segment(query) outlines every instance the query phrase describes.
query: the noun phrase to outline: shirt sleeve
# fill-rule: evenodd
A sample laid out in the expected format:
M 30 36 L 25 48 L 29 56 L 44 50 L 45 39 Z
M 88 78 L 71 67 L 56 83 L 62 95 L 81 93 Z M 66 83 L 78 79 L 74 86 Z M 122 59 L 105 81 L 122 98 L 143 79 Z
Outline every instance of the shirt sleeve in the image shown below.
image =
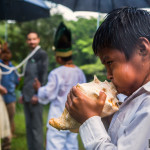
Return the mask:
M 111 138 L 110 137 L 107 133 L 99 116 L 95 116 L 90 118 L 83 123 L 80 127 L 80 132 L 83 143 L 86 150 L 127 150 L 131 149 L 138 150 L 146 150 L 148 147 L 150 135 L 150 109 L 148 108 L 149 104 L 143 103 L 145 104 L 142 104 L 135 114 L 134 118 L 129 122 L 126 122 L 126 124 L 121 124 L 121 125 L 116 134 L 120 134 L 117 143 L 117 145 L 115 145 L 111 142 Z
M 110 150 L 110 146 L 112 146 L 111 140 L 105 129 L 105 128 L 101 120 L 101 117 L 97 116 L 93 116 L 95 117 L 92 117 L 85 121 L 80 127 L 80 129 L 79 129 L 82 140 L 83 143 L 85 148 L 87 149 L 85 150 Z
M 46 85 L 39 88 L 38 93 L 39 102 L 43 104 L 47 104 L 56 98 L 58 91 L 58 85 L 57 87 L 58 83 L 57 76 L 54 74 L 50 73 L 48 77 L 48 81 Z
M 48 64 L 48 57 L 46 53 L 45 52 L 41 52 L 40 55 L 40 61 L 38 65 L 38 78 L 42 86 L 45 84 L 47 78 Z

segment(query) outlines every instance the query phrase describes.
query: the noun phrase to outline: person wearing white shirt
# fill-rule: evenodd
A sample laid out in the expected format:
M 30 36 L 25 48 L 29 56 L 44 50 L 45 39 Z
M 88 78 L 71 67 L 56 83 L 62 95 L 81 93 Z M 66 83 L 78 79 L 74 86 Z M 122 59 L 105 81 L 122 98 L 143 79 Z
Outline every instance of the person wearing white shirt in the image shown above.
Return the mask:
M 84 146 L 86 150 L 146 150 L 150 149 L 150 15 L 147 11 L 136 8 L 130 7 L 116 9 L 109 13 L 104 21 L 100 26 L 97 31 L 94 37 L 93 44 L 93 49 L 95 54 L 99 57 L 101 61 L 105 66 L 107 70 L 107 77 L 115 86 L 118 92 L 118 94 L 121 93 L 127 96 L 117 112 L 113 115 L 107 132 L 100 116 L 105 103 L 106 95 L 104 92 L 100 92 L 100 94 L 97 101 L 93 101 L 88 97 L 80 92 L 79 88 L 73 87 L 69 92 L 66 104 L 66 108 L 72 117 L 80 123 L 82 124 L 79 130 Z
M 77 133 L 73 133 L 68 130 L 69 131 L 59 131 L 49 125 L 49 119 L 53 118 L 57 118 L 60 117 L 65 107 L 65 103 L 67 99 L 67 95 L 71 88 L 77 84 L 78 83 L 82 83 L 86 82 L 86 79 L 84 74 L 82 70 L 73 63 L 72 58 L 71 41 L 70 36 L 71 38 L 71 33 L 63 23 L 61 23 L 58 28 L 55 38 L 55 48 L 56 46 L 55 54 L 57 63 L 61 65 L 57 68 L 52 70 L 49 74 L 48 77 L 48 81 L 46 85 L 41 87 L 40 82 L 36 79 L 34 84 L 34 88 L 39 91 L 38 92 L 38 98 L 40 103 L 45 104 L 50 103 L 50 106 L 48 116 L 47 125 L 46 146 L 46 150 L 78 150 L 78 144 Z

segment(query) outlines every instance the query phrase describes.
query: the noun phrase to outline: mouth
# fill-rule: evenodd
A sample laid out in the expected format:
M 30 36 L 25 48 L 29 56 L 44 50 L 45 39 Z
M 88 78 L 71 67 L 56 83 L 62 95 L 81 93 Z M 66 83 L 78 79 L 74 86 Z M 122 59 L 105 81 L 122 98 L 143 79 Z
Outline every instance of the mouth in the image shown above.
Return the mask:
M 120 93 L 120 88 L 114 83 L 113 83 L 117 91 L 117 93 Z

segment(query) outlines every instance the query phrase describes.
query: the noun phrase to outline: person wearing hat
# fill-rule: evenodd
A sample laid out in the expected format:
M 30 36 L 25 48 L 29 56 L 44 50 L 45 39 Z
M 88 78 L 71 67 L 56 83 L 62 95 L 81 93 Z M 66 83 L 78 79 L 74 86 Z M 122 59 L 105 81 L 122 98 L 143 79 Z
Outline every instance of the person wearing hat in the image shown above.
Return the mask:
M 73 63 L 72 58 L 71 31 L 62 23 L 61 23 L 58 28 L 56 33 L 54 42 L 56 62 L 61 65 L 57 68 L 51 71 L 48 76 L 48 81 L 46 85 L 41 87 L 40 83 L 36 78 L 34 83 L 34 87 L 38 92 L 38 99 L 40 103 L 45 104 L 51 102 L 49 110 L 47 125 L 46 146 L 46 150 L 78 150 L 78 144 L 77 133 L 73 133 L 69 131 L 59 131 L 49 125 L 49 119 L 53 118 L 57 118 L 60 117 L 65 107 L 65 103 L 67 99 L 67 95 L 71 88 L 78 83 L 82 83 L 86 82 L 86 79 L 84 74 L 82 70 L 80 69 Z

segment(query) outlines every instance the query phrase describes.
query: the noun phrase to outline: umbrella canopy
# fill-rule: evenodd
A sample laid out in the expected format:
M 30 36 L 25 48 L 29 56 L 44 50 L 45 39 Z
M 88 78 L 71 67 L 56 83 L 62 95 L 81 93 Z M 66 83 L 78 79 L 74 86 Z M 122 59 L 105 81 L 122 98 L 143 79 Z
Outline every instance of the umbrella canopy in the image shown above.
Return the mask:
M 44 0 L 0 0 L 0 20 L 15 20 L 19 22 L 26 21 L 34 20 L 35 19 L 49 17 L 50 15 L 49 9 L 47 5 L 42 1 Z
M 92 11 L 96 12 L 107 13 L 116 8 L 128 6 L 143 8 L 149 8 L 150 6 L 150 0 L 49 0 L 49 1 L 59 4 L 61 4 L 69 8 L 74 11 Z

